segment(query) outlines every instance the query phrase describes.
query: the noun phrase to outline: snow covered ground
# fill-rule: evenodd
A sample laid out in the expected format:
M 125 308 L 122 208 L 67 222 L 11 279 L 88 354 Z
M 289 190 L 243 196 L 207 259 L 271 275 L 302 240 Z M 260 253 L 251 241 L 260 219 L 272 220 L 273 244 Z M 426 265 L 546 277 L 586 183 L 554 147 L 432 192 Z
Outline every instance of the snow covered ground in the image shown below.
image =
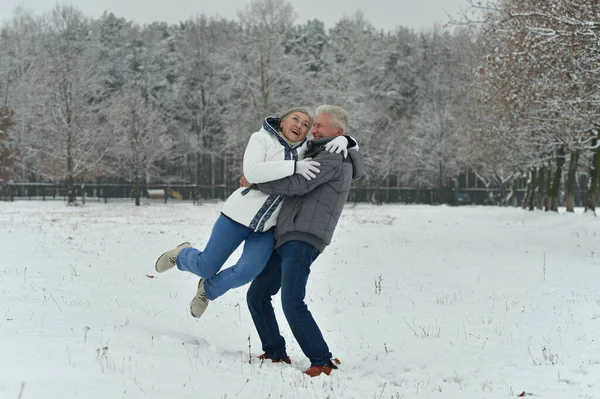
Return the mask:
M 348 205 L 334 237 L 334 242 L 314 264 L 306 298 L 333 352 L 343 363 L 330 377 L 309 378 L 301 373 L 309 364 L 298 348 L 278 307 L 278 316 L 294 362 L 292 366 L 256 361 L 261 348 L 245 304 L 245 287 L 231 292 L 212 304 L 200 321 L 188 315 L 188 303 L 195 291 L 196 277 L 174 270 L 157 276 L 153 268 L 157 255 L 187 239 L 200 248 L 206 241 L 222 204 L 154 203 L 148 206 L 88 203 L 85 207 L 67 207 L 62 201 L 0 203 L 0 398 L 367 398 L 508 398 L 522 394 L 545 398 L 590 398 L 600 396 L 600 220 L 588 214 L 528 212 L 511 208 Z

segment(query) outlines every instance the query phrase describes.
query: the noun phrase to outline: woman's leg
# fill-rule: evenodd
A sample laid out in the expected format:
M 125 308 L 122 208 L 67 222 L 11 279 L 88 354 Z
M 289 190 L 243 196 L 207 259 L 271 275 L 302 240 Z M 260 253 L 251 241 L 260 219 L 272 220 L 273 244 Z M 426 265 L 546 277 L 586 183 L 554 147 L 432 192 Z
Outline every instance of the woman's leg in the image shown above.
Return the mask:
M 184 248 L 177 257 L 177 266 L 179 270 L 190 272 L 200 277 L 212 277 L 218 272 L 229 257 L 249 235 L 253 233 L 252 229 L 240 224 L 221 214 L 215 223 L 211 235 L 207 244 L 203 251 L 193 248 Z
M 204 283 L 205 292 L 209 300 L 214 300 L 228 291 L 228 290 L 242 286 L 250 282 L 263 270 L 273 251 L 274 244 L 273 229 L 266 231 L 261 233 L 253 232 L 246 237 L 243 251 L 241 256 L 236 264 L 218 273 L 214 276 L 206 279 Z

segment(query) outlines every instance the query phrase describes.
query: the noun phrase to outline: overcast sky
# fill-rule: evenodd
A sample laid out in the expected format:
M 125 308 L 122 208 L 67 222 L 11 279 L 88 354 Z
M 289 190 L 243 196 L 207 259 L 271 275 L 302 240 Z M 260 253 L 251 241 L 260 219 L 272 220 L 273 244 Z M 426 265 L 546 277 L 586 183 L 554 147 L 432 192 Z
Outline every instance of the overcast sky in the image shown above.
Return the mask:
M 329 28 L 345 15 L 351 15 L 358 10 L 362 11 L 367 19 L 378 29 L 392 30 L 398 26 L 407 26 L 418 30 L 431 28 L 435 23 L 443 24 L 447 22 L 446 12 L 454 15 L 459 11 L 459 7 L 465 5 L 466 0 L 290 0 L 297 15 L 296 23 L 301 23 L 314 18 L 322 20 Z M 72 4 L 89 16 L 97 18 L 106 10 L 118 16 L 141 23 L 156 21 L 177 22 L 203 13 L 209 16 L 217 15 L 231 19 L 237 18 L 237 10 L 242 10 L 249 1 L 245 0 L 72 0 L 67 2 Z M 55 0 L 0 0 L 0 20 L 10 19 L 15 8 L 21 4 L 39 14 L 49 10 L 59 2 Z

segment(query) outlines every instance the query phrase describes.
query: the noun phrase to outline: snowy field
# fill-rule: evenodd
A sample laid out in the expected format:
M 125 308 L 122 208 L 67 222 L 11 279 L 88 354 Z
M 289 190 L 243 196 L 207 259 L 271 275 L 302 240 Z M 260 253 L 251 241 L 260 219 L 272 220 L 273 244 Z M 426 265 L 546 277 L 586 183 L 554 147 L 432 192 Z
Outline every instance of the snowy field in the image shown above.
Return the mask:
M 211 305 L 200 321 L 188 315 L 188 303 L 195 292 L 196 277 L 175 270 L 156 276 L 153 263 L 162 252 L 187 239 L 197 246 L 205 244 L 222 204 L 153 204 L 136 208 L 130 204 L 88 204 L 83 207 L 67 207 L 63 201 L 0 203 L 0 398 L 19 399 L 84 398 L 350 398 L 371 399 L 428 398 L 507 398 L 522 395 L 543 398 L 599 398 L 600 390 L 600 220 L 589 214 L 557 214 L 506 208 L 350 205 L 346 208 L 332 244 L 314 264 L 306 298 L 332 350 L 343 363 L 330 377 L 309 378 L 300 372 L 309 365 L 293 339 L 276 300 L 278 316 L 294 362 L 291 366 L 257 361 L 261 348 L 245 303 L 245 287 L 232 291 Z

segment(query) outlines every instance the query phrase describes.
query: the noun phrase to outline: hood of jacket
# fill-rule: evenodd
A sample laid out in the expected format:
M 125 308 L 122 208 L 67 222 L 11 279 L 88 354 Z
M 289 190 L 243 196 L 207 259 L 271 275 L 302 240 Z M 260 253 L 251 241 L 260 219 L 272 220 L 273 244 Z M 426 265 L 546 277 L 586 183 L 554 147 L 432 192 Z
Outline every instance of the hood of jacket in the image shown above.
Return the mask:
M 365 173 L 364 158 L 362 154 L 359 150 L 350 149 L 348 152 L 348 157 L 344 159 L 344 162 L 348 162 L 352 163 L 353 167 L 353 180 L 363 177 Z M 305 155 L 306 158 L 313 158 L 322 151 L 326 151 L 325 148 L 326 144 L 336 138 L 334 137 L 328 137 L 326 138 L 316 139 L 308 141 L 307 146 L 307 151 Z

